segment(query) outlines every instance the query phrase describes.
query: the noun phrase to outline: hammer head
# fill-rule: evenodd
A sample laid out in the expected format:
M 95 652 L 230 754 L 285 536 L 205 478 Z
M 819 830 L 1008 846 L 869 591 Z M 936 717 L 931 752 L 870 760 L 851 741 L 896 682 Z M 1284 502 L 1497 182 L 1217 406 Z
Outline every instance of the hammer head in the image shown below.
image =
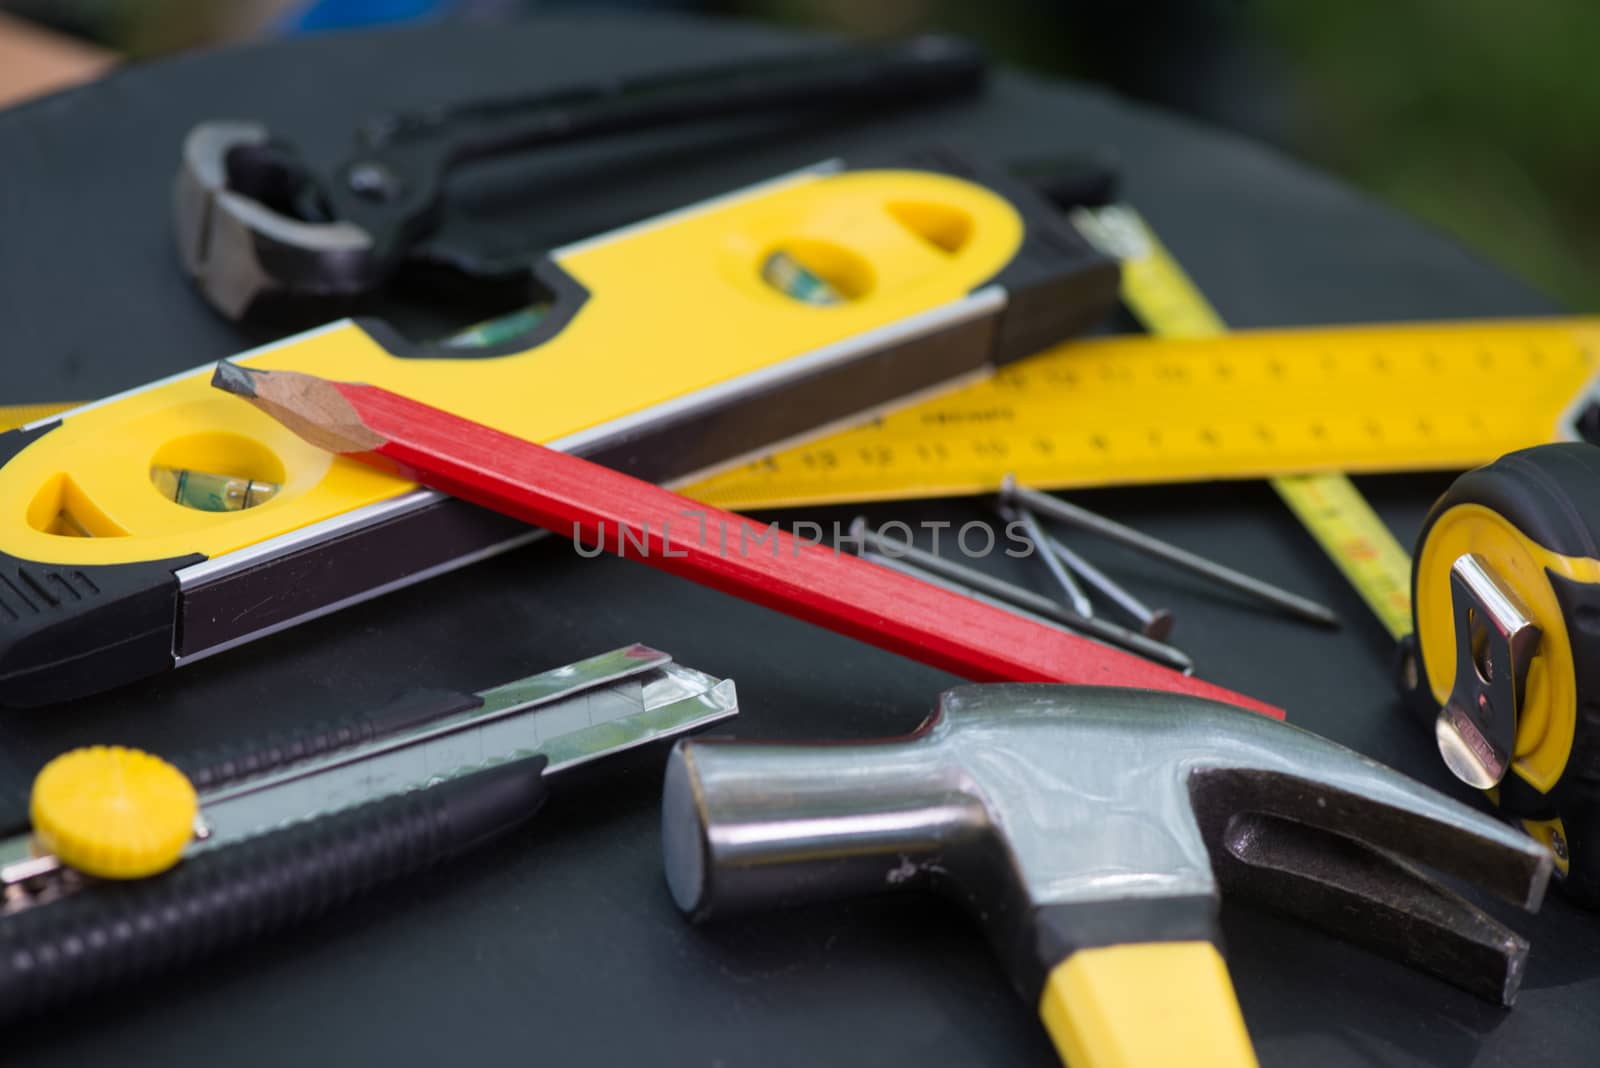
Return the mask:
M 1200 699 L 1120 689 L 1011 684 L 954 688 L 914 735 L 882 743 L 803 745 L 708 741 L 680 743 L 668 765 L 663 816 L 668 883 L 679 906 L 694 918 L 870 891 L 929 886 L 964 900 L 984 924 L 1026 994 L 1040 939 L 1138 939 L 1140 926 L 1176 925 L 1172 937 L 1191 937 L 1214 924 L 1217 890 L 1250 896 L 1508 1004 L 1519 983 L 1527 945 L 1516 935 L 1397 858 L 1402 857 L 1468 880 L 1529 909 L 1538 908 L 1551 870 L 1547 852 L 1521 834 L 1346 748 L 1292 726 Z

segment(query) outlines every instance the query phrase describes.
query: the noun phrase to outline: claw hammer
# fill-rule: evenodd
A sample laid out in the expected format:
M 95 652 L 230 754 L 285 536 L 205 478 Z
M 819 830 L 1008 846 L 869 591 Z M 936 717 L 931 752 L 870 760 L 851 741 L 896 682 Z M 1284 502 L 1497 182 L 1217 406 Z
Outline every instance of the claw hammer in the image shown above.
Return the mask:
M 1518 935 L 1411 866 L 1409 860 L 1468 881 L 1532 911 L 1540 905 L 1552 864 L 1543 848 L 1506 826 L 1316 734 L 1200 698 L 1123 689 L 1026 684 L 964 686 L 943 694 L 933 715 L 906 738 L 860 744 L 769 744 L 720 740 L 680 742 L 670 760 L 664 788 L 663 831 L 667 880 L 678 907 L 695 919 L 841 896 L 914 887 L 952 894 L 979 918 L 1023 999 L 1037 1007 L 1060 1056 L 1071 1067 L 1255 1065 L 1255 1057 L 1219 947 L 1218 890 L 1276 908 L 1506 1005 L 1516 996 L 1528 947 Z

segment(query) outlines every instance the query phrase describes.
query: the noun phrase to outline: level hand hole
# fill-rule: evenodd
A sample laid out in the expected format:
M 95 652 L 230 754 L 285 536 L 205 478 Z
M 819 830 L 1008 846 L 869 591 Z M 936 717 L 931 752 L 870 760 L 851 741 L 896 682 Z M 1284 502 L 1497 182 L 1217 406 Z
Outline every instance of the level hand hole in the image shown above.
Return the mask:
M 128 533 L 99 508 L 68 474 L 62 473 L 48 479 L 30 503 L 26 513 L 26 520 L 32 528 L 46 534 L 64 537 L 124 537 Z
M 172 440 L 159 449 L 151 459 L 149 470 L 151 484 L 164 499 L 198 511 L 229 512 L 256 507 L 274 498 L 286 477 L 284 466 L 275 453 L 250 437 L 222 432 L 206 432 Z
M 886 204 L 887 211 L 905 228 L 943 252 L 953 255 L 968 243 L 973 231 L 973 219 L 966 211 L 940 203 L 923 201 L 896 201 Z

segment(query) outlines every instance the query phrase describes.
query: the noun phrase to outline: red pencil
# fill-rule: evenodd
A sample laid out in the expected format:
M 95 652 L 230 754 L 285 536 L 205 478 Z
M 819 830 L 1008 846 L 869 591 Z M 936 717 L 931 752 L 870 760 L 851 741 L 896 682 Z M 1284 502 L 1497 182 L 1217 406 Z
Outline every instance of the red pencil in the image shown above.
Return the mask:
M 216 387 L 241 396 L 314 444 L 573 539 L 581 546 L 597 546 L 972 680 L 1074 683 L 1163 690 L 1223 701 L 1277 718 L 1284 712 L 1265 703 L 840 552 L 698 502 L 609 468 L 514 437 L 382 389 L 291 372 L 251 370 L 223 361 L 212 382 Z

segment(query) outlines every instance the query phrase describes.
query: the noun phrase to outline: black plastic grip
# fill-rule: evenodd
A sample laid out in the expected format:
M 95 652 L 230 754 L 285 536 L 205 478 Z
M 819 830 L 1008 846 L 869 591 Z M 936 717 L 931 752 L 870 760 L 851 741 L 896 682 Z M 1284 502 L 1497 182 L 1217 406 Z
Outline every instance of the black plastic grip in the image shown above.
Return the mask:
M 1567 875 L 1557 884 L 1573 899 L 1590 909 L 1600 909 L 1600 657 L 1593 652 L 1600 648 L 1600 586 L 1574 581 L 1552 572 L 1546 572 L 1567 628 L 1567 640 L 1573 651 L 1575 733 L 1567 765 L 1550 793 L 1565 830 L 1569 862 Z
M 410 875 L 516 826 L 539 810 L 547 793 L 542 777 L 547 758 L 536 756 L 393 797 L 197 856 L 165 874 L 133 883 L 101 883 L 57 902 L 17 914 L 0 923 L 0 1018 L 13 1018 L 45 1009 L 89 992 L 184 965 L 219 950 L 308 919 L 388 881 Z
M 1217 917 L 1220 902 L 1212 893 L 1160 898 L 1134 898 L 1047 905 L 1033 909 L 1027 938 L 1007 954 L 1013 981 L 1028 1004 L 1037 1004 L 1051 970 L 1079 950 L 1141 943 L 1206 941 L 1222 947 Z
M 202 751 L 173 761 L 202 792 L 311 758 L 372 741 L 453 714 L 478 707 L 483 703 L 479 696 L 444 690 L 425 689 L 415 691 L 377 710 L 323 721 L 291 731 L 276 732 L 259 739 L 250 739 Z
M 1600 556 L 1600 448 L 1586 443 L 1572 442 L 1541 445 L 1509 453 L 1490 463 L 1460 476 L 1431 509 L 1416 543 L 1420 548 L 1435 522 L 1453 506 L 1463 503 L 1479 503 L 1513 522 L 1526 536 L 1549 550 L 1567 556 L 1589 557 Z

